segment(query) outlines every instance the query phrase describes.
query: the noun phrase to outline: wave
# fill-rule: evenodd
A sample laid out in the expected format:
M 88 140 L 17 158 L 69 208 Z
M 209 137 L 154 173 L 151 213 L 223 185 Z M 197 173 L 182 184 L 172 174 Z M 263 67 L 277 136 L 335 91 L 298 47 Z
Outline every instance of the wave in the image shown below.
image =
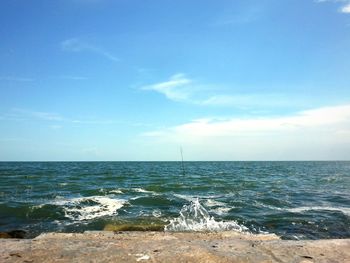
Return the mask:
M 173 194 L 173 196 L 174 196 L 181 199 L 185 200 L 189 202 L 193 202 L 197 200 L 198 199 L 194 197 L 189 195 L 177 194 Z
M 161 210 L 157 209 L 156 209 L 152 211 L 152 215 L 157 218 L 159 218 L 163 215 L 162 214 Z
M 226 203 L 211 199 L 207 199 L 209 200 L 206 200 L 205 205 L 208 207 L 222 206 L 226 206 Z
M 229 207 L 218 207 L 214 209 L 209 210 L 212 212 L 220 216 L 230 213 L 228 212 L 233 208 Z
M 320 206 L 304 206 L 306 207 L 301 207 L 285 209 L 286 210 L 293 213 L 301 213 L 306 211 L 315 210 L 322 210 L 335 211 L 339 211 L 348 216 L 350 216 L 350 208 L 346 207 L 338 207 Z
M 311 210 L 318 211 L 336 211 L 341 212 L 346 215 L 349 216 L 350 216 L 350 208 L 346 207 L 342 207 L 324 206 L 306 206 L 291 208 L 284 208 L 268 205 L 264 204 L 260 202 L 255 202 L 258 206 L 267 208 L 273 210 L 283 211 L 287 211 L 293 213 L 302 213 L 308 211 L 313 211 Z
M 155 192 L 146 190 L 142 188 L 133 188 L 131 189 L 135 192 L 142 193 L 147 193 L 158 194 Z
M 66 217 L 74 221 L 78 221 L 89 220 L 105 216 L 111 216 L 117 214 L 117 210 L 121 208 L 126 202 L 125 200 L 115 199 L 110 198 L 105 196 L 92 196 L 88 197 L 84 197 L 76 198 L 65 200 L 58 200 L 53 203 L 56 205 L 62 206 Z
M 265 204 L 261 202 L 255 201 L 254 204 L 258 207 L 262 207 L 272 210 L 277 210 L 281 211 L 286 210 L 286 209 L 270 205 Z
M 232 230 L 241 232 L 249 230 L 245 226 L 241 226 L 235 221 L 230 221 L 226 222 L 220 221 L 216 221 L 200 203 L 197 198 L 188 205 L 184 205 L 180 212 L 179 218 L 171 219 L 169 224 L 165 226 L 165 231 L 171 231 L 175 232 L 190 231 L 204 232 L 211 231 L 223 231 Z
M 204 202 L 205 207 L 207 207 L 211 209 L 209 211 L 214 213 L 220 216 L 227 214 L 233 207 L 228 207 L 226 203 L 212 199 L 210 198 L 221 197 L 219 196 L 202 196 L 203 199 L 207 199 Z M 196 198 L 188 195 L 174 194 L 175 197 L 183 199 L 190 202 L 194 202 L 198 199 Z
M 226 203 L 213 199 L 211 198 L 222 197 L 220 196 L 201 196 L 201 198 L 205 199 L 204 204 L 205 208 L 206 207 L 211 209 L 209 211 L 214 213 L 220 216 L 227 214 L 233 207 L 228 207 Z M 196 197 L 187 195 L 175 194 L 174 195 L 175 197 L 183 199 L 190 202 L 194 202 L 198 199 Z
M 110 190 L 109 193 L 116 194 L 123 194 L 123 191 L 119 189 L 114 189 L 116 190 Z

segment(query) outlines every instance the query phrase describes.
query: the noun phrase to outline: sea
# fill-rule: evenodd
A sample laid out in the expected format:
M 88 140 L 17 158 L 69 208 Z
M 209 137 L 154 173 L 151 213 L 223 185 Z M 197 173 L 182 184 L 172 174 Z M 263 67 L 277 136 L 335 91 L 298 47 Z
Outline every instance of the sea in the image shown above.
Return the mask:
M 295 240 L 310 239 L 350 238 L 350 162 L 346 161 L 298 162 L 235 162 L 231 162 L 0 162 L 0 232 L 15 230 L 26 230 L 26 237 L 34 237 L 45 232 L 83 232 L 89 230 L 197 231 L 214 232 L 226 230 L 257 234 L 272 233 L 282 238 Z

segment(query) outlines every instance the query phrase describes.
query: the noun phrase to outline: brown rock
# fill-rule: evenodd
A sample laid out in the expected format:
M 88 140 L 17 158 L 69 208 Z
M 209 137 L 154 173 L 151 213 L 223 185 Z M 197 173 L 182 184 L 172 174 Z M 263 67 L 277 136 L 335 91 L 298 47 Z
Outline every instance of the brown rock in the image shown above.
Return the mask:
M 0 238 L 11 238 L 11 236 L 6 232 L 0 232 Z
M 11 230 L 13 231 L 5 232 L 0 232 L 0 238 L 17 238 L 21 239 L 25 237 L 26 233 L 26 231 L 22 230 Z

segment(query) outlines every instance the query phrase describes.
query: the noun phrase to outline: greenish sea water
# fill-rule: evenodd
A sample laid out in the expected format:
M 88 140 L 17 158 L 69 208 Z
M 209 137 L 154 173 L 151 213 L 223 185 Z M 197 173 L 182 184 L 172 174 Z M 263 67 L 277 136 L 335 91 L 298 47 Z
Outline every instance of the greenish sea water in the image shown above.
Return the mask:
M 68 232 L 81 232 L 87 230 L 101 230 L 108 226 L 121 226 L 125 229 L 137 229 L 140 225 L 147 230 L 159 229 L 169 231 L 220 231 L 224 230 L 247 231 L 254 233 L 274 233 L 286 239 L 350 238 L 350 162 L 184 162 L 185 175 L 180 162 L 0 162 L 0 231 L 9 231 L 15 229 L 22 229 L 27 231 L 28 238 L 47 231 Z

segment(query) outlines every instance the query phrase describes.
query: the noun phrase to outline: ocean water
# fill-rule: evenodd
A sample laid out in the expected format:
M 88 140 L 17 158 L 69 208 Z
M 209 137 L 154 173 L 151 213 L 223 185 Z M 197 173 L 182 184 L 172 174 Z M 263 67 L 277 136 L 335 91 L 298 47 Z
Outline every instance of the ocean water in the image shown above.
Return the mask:
M 350 162 L 184 162 L 184 173 L 180 162 L 0 162 L 0 231 L 8 231 L 16 229 L 26 230 L 29 238 L 44 232 L 52 231 L 61 232 L 81 232 L 87 230 L 99 230 L 111 228 L 133 230 L 141 226 L 145 230 L 186 231 L 218 231 L 229 230 L 256 233 L 274 233 L 285 239 L 350 238 Z

